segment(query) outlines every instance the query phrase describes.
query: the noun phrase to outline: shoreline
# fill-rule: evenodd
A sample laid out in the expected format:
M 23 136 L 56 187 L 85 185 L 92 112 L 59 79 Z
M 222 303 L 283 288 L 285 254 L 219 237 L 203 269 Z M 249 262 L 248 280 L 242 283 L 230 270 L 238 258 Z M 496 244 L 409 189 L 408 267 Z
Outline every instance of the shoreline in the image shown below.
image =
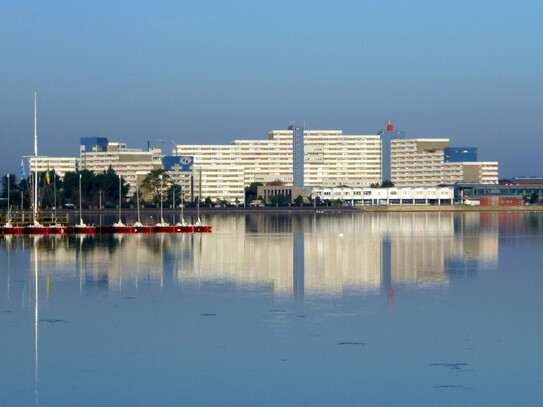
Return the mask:
M 393 205 L 389 206 L 355 206 L 333 207 L 256 207 L 247 208 L 241 207 L 217 208 L 200 208 L 200 214 L 210 215 L 211 214 L 244 214 L 303 213 L 339 213 L 374 212 L 543 212 L 543 205 L 525 206 L 478 206 L 456 205 Z M 90 209 L 82 211 L 83 213 L 92 214 L 114 214 L 119 213 L 117 209 Z M 140 210 L 141 214 L 152 213 L 159 213 L 160 209 L 150 208 Z M 188 215 L 194 215 L 198 212 L 196 208 L 184 208 L 183 212 Z M 180 209 L 166 208 L 162 211 L 166 214 L 179 213 Z M 135 213 L 136 209 L 123 209 L 122 213 Z

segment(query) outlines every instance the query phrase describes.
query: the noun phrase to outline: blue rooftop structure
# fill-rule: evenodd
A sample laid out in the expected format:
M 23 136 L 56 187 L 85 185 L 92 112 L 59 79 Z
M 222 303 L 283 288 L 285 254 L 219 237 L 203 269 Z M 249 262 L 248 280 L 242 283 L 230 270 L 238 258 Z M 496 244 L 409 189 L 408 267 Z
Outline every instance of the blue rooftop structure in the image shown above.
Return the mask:
M 80 144 L 81 152 L 103 152 L 107 151 L 108 145 L 108 139 L 101 137 L 80 137 Z
M 444 150 L 444 162 L 477 162 L 477 147 L 445 147 Z

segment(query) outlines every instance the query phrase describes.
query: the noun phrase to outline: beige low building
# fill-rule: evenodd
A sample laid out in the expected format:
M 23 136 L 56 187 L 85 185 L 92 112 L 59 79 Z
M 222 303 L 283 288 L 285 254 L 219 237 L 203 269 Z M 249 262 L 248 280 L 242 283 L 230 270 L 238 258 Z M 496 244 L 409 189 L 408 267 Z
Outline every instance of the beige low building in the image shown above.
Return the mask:
M 265 186 L 257 186 L 257 197 L 262 197 L 265 204 L 266 203 L 270 203 L 272 197 L 276 197 L 281 195 L 285 197 L 289 202 L 293 203 L 298 196 L 302 196 L 302 198 L 308 198 L 311 194 L 311 189 L 307 188 L 301 188 L 293 186 L 281 185 L 269 185 Z
M 422 186 L 427 187 L 442 184 L 451 184 L 461 182 L 470 182 L 490 184 L 498 182 L 498 162 L 445 162 L 445 149 L 451 145 L 449 139 L 393 139 L 391 143 L 391 181 L 397 186 Z

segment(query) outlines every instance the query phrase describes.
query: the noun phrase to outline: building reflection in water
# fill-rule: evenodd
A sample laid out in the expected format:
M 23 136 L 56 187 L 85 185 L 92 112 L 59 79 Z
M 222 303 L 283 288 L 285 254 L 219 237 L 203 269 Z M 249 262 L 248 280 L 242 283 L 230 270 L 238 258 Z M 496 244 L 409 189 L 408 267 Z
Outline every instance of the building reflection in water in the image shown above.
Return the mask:
M 391 297 L 395 285 L 411 285 L 425 287 L 447 285 L 451 276 L 473 273 L 483 268 L 497 266 L 499 228 L 510 228 L 519 223 L 518 218 L 501 220 L 502 213 L 444 213 L 389 213 L 383 214 L 357 213 L 345 215 L 312 214 L 299 216 L 269 215 L 216 216 L 210 219 L 215 231 L 211 234 L 76 236 L 62 237 L 2 237 L 0 243 L 7 251 L 29 248 L 37 244 L 40 276 L 51 275 L 53 279 L 78 278 L 82 290 L 104 289 L 109 290 L 122 290 L 124 285 L 149 285 L 234 283 L 242 288 L 268 287 L 277 295 L 292 296 L 299 299 L 317 295 L 341 295 L 347 292 L 385 293 Z M 541 222 L 534 225 L 526 222 L 531 227 L 541 227 Z

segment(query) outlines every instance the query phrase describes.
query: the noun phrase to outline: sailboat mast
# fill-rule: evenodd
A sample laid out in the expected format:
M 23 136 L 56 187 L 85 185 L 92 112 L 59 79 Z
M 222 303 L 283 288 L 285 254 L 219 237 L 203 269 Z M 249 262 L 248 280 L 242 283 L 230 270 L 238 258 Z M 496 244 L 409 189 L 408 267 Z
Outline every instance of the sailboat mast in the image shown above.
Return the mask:
M 8 172 L 7 177 L 7 201 L 8 215 L 9 217 L 10 209 L 10 175 Z
M 57 201 L 56 182 L 56 171 L 53 176 L 53 180 L 54 198 L 54 219 L 56 225 L 57 223 Z
M 120 175 L 119 176 L 119 224 L 121 221 L 121 191 L 122 179 Z
M 82 217 L 82 199 L 81 178 L 81 172 L 79 175 L 79 206 L 80 222 L 81 226 L 83 224 Z
M 160 181 L 160 208 L 161 224 L 165 223 L 164 222 L 163 217 L 163 175 L 161 174 L 159 175 Z
M 33 219 L 35 224 L 37 220 L 38 190 L 38 172 L 37 168 L 38 162 L 37 155 L 38 157 L 37 130 L 37 92 L 34 92 L 34 153 L 35 159 L 34 182 L 34 188 L 33 211 Z
M 183 186 L 181 183 L 181 223 L 185 224 L 184 223 L 184 195 Z
M 136 194 L 137 204 L 137 208 L 138 224 L 140 224 L 140 210 L 139 193 L 139 189 L 138 180 L 136 176 Z
M 37 132 L 37 92 L 34 92 L 34 154 L 37 158 L 38 155 Z

